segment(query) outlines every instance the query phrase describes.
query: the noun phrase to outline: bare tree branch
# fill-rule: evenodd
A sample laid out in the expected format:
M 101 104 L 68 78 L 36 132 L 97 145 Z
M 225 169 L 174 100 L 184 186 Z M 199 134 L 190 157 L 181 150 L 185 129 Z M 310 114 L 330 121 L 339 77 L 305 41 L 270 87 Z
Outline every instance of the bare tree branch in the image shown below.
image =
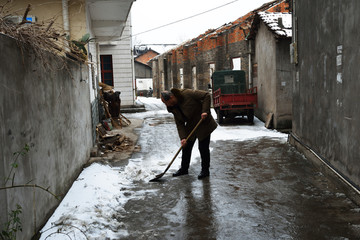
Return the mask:
M 26 188 L 38 188 L 46 192 L 47 192 L 53 196 L 58 200 L 60 200 L 60 197 L 49 190 L 49 188 L 47 188 L 40 186 L 36 184 L 22 184 L 18 185 L 14 185 L 10 186 L 0 187 L 0 190 L 3 190 L 15 188 L 21 188 L 19 187 Z

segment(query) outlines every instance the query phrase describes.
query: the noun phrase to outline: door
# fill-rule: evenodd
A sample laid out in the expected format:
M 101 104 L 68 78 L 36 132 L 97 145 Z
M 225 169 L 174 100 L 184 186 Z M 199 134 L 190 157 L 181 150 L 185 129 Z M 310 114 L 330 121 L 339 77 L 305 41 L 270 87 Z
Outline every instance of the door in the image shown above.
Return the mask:
M 113 68 L 112 59 L 112 55 L 102 55 L 100 56 L 101 66 L 101 72 L 102 82 L 110 86 L 114 86 L 113 75 Z

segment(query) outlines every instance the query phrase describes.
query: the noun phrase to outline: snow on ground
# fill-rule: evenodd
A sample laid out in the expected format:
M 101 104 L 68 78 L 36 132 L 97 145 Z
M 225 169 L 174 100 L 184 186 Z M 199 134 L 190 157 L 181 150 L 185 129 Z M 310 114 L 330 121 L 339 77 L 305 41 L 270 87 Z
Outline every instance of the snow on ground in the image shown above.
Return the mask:
M 243 141 L 263 137 L 278 138 L 287 141 L 287 135 L 277 131 L 268 129 L 264 127 L 264 123 L 255 117 L 254 118 L 254 125 L 229 126 L 218 126 L 218 127 L 211 136 L 211 141 L 226 140 Z M 215 111 L 212 108 L 212 114 L 215 118 L 216 114 Z
M 123 222 L 121 222 L 121 213 L 125 211 L 123 208 L 127 201 L 131 199 L 140 199 L 144 197 L 146 193 L 152 194 L 156 194 L 153 189 L 139 191 L 139 189 L 133 190 L 136 186 L 135 182 L 142 181 L 147 182 L 159 173 L 159 169 L 164 169 L 172 158 L 179 147 L 176 143 L 170 141 L 163 144 L 168 144 L 167 149 L 171 148 L 172 150 L 165 153 L 158 149 L 145 146 L 152 139 L 145 139 L 154 136 L 150 134 L 146 137 L 142 137 L 140 143 L 145 156 L 147 151 L 152 151 L 150 160 L 147 154 L 146 161 L 138 154 L 136 158 L 129 159 L 129 163 L 124 167 L 113 167 L 96 163 L 84 169 L 51 217 L 41 231 L 42 233 L 40 239 L 104 239 L 109 238 L 115 240 L 120 233 L 123 237 L 127 235 Z M 211 136 L 211 141 L 229 140 L 242 141 L 254 139 L 261 137 L 269 137 L 278 139 L 280 141 L 286 141 L 288 135 L 272 130 L 266 129 L 263 122 L 255 118 L 254 125 L 241 125 L 219 126 Z M 137 104 L 142 104 L 146 107 L 147 111 L 141 113 L 129 114 L 128 118 L 136 118 L 147 119 L 156 118 L 157 116 L 172 117 L 166 110 L 165 106 L 160 99 L 140 97 L 137 100 Z M 195 146 L 192 159 L 199 159 L 199 154 Z M 176 129 L 173 125 L 168 131 L 172 131 L 176 135 Z M 169 171 L 178 169 L 175 163 L 173 164 Z M 212 109 L 212 116 L 217 116 Z M 192 160 L 192 164 L 197 161 Z M 159 159 L 165 159 L 160 162 Z
M 254 125 L 250 126 L 225 126 L 227 127 L 218 126 L 217 130 L 211 135 L 211 141 L 224 140 L 231 140 L 242 141 L 262 137 L 286 138 L 287 135 L 276 131 L 267 129 L 264 127 L 264 123 L 255 117 L 254 118 Z M 131 117 L 139 118 L 143 118 L 154 115 L 154 111 L 158 111 L 158 114 L 166 114 L 168 113 L 165 106 L 160 99 L 152 98 L 138 97 L 136 103 L 140 105 L 144 105 L 148 112 L 135 114 Z M 216 119 L 216 112 L 211 108 L 212 116 Z

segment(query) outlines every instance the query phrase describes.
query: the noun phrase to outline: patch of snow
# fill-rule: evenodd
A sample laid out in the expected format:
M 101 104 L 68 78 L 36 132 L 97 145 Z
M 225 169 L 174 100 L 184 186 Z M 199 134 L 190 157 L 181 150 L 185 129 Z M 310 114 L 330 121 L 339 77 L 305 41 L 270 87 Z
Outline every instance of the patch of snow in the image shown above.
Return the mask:
M 281 12 L 282 13 L 276 12 L 258 12 L 259 15 L 262 21 L 273 31 L 278 35 L 281 36 L 292 37 L 292 17 L 291 13 Z

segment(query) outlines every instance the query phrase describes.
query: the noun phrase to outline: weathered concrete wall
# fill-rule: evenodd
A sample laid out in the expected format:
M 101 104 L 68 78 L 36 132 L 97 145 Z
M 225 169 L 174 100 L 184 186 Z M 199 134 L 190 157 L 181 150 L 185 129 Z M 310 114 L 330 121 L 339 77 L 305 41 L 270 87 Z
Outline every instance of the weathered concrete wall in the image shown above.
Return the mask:
M 15 184 L 24 184 L 30 182 L 42 186 L 55 193 L 63 196 L 67 191 L 82 169 L 83 164 L 88 160 L 92 144 L 91 112 L 88 75 L 86 66 L 81 73 L 80 64 L 70 63 L 69 69 L 63 68 L 63 63 L 53 56 L 48 55 L 45 60 L 51 67 L 44 67 L 44 62 L 37 57 L 29 50 L 21 49 L 15 40 L 0 34 L 0 120 L 1 124 L 0 139 L 0 154 L 2 160 L 0 170 L 0 179 L 3 181 L 10 171 L 14 153 L 22 149 L 25 144 L 30 145 L 30 151 L 18 159 L 19 166 L 16 170 L 15 179 Z M 51 195 L 39 189 L 27 188 L 17 188 L 4 191 L 0 191 L 0 202 L 1 208 L 0 219 L 2 224 L 7 221 L 7 211 L 15 208 L 16 203 L 22 206 L 23 212 L 20 216 L 23 228 L 23 232 L 17 235 L 18 239 L 29 239 L 45 222 L 59 202 Z
M 360 1 L 354 0 L 345 0 L 341 1 L 331 0 L 320 0 L 316 1 L 305 0 L 296 2 L 295 11 L 297 21 L 294 40 L 297 44 L 298 54 L 298 62 L 294 76 L 293 125 L 292 131 L 302 142 L 307 145 L 359 188 L 360 184 L 360 153 L 359 149 L 360 143 L 360 103 L 359 99 L 360 85 L 360 67 L 360 50 L 359 45 L 360 33 L 358 29 L 360 22 L 360 17 L 358 13 L 360 8 Z
M 277 43 L 276 52 L 276 74 L 277 78 L 276 89 L 276 111 L 274 115 L 274 125 L 276 129 L 291 129 L 292 123 L 292 65 L 290 59 L 290 47 L 291 41 L 290 37 L 285 39 L 278 39 Z
M 153 88 L 153 96 L 160 98 L 160 93 L 161 89 L 159 85 L 159 74 L 158 59 L 151 61 L 152 66 L 152 70 Z
M 135 69 L 135 77 L 136 79 L 145 78 L 151 78 L 152 76 L 152 71 L 150 66 L 143 64 L 139 62 L 135 61 L 134 63 Z
M 173 87 L 178 88 L 183 88 L 183 86 L 181 84 L 180 68 L 181 68 L 184 66 L 177 63 L 177 59 L 181 56 L 177 50 L 172 50 L 169 56 L 169 59 L 170 57 L 172 63 L 171 66 L 171 76 L 173 84 Z
M 255 112 L 256 116 L 263 121 L 266 121 L 266 118 L 269 113 L 273 113 L 273 127 L 277 129 L 291 129 L 292 113 L 292 90 L 291 86 L 292 78 L 289 48 L 291 41 L 290 39 L 277 39 L 273 33 L 261 21 L 255 41 L 255 58 L 254 62 L 257 66 L 257 74 L 254 78 L 254 86 L 257 86 L 258 90 L 258 107 Z
M 257 65 L 257 77 L 254 77 L 254 86 L 257 86 L 258 92 L 258 107 L 255 112 L 256 116 L 264 122 L 268 113 L 272 113 L 276 112 L 276 70 L 276 43 L 275 39 L 273 35 L 263 23 L 261 23 L 255 40 L 255 57 L 254 61 Z
M 165 78 L 165 71 L 168 69 L 165 69 L 164 64 L 166 56 L 167 55 L 162 55 L 158 57 L 158 84 L 159 90 L 160 92 L 164 90 L 169 90 L 167 82 Z

